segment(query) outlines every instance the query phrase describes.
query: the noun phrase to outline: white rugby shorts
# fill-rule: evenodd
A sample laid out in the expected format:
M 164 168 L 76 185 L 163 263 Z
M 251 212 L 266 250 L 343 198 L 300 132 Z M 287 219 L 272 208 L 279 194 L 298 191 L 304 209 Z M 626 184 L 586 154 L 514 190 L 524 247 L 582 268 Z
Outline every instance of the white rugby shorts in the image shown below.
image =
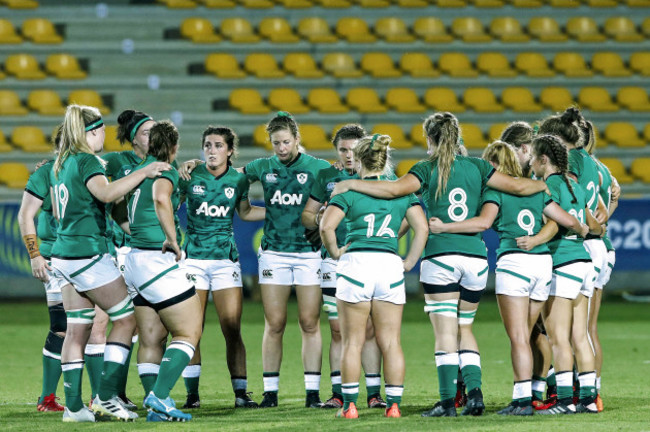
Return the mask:
M 187 273 L 197 290 L 205 290 L 216 291 L 231 288 L 242 287 L 241 267 L 239 262 L 234 262 L 228 259 L 214 260 L 190 259 L 186 259 L 185 262 Z
M 320 286 L 321 280 L 320 275 L 321 261 L 320 252 L 288 253 L 284 253 L 272 251 L 263 251 L 260 249 L 258 256 L 258 268 L 259 284 L 265 284 L 289 286 L 293 285 L 300 286 Z
M 533 300 L 540 301 L 545 301 L 549 295 L 552 276 L 552 258 L 550 254 L 544 254 L 540 255 L 521 253 L 512 253 L 501 256 L 497 261 L 496 274 L 496 285 L 495 290 L 496 294 L 517 297 L 528 297 Z
M 77 292 L 86 292 L 104 286 L 117 279 L 122 277 L 113 260 L 109 254 L 97 255 L 91 258 L 77 259 L 62 259 L 53 257 L 51 262 L 54 270 L 55 277 L 61 278 L 72 284 Z
M 340 257 L 337 268 L 337 277 L 336 298 L 349 303 L 367 302 L 373 300 L 379 300 L 401 305 L 406 302 L 405 293 L 405 284 L 402 258 L 397 255 L 381 252 L 349 252 Z

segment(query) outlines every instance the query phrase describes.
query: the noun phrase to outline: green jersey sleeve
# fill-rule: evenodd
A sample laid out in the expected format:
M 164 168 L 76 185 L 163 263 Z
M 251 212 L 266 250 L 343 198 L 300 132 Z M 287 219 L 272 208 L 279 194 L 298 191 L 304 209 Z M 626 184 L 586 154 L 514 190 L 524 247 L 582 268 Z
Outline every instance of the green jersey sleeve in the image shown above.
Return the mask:
M 334 206 L 339 208 L 346 214 L 347 214 L 350 204 L 347 200 L 345 196 L 345 194 L 340 194 L 335 196 L 330 200 L 329 205 Z
M 49 196 L 50 180 L 50 174 L 52 165 L 51 163 L 47 163 L 37 169 L 30 177 L 25 188 L 27 192 L 43 201 Z
M 167 171 L 163 171 L 160 176 L 161 178 L 165 178 L 169 180 L 172 184 L 175 190 L 178 186 L 180 177 L 177 170 L 175 169 L 171 169 Z
M 409 170 L 409 174 L 413 175 L 417 178 L 420 183 L 420 188 L 418 193 L 422 193 L 423 191 L 427 189 L 433 169 L 432 163 L 428 160 L 422 160 L 417 163 Z
M 262 164 L 264 163 L 264 159 L 258 159 L 250 162 L 244 167 L 244 171 L 249 182 L 261 181 L 260 180 Z
M 496 170 L 494 168 L 490 163 L 482 159 L 477 158 L 473 157 L 466 158 L 478 168 L 481 178 L 482 182 L 482 186 L 485 187 L 487 183 Z
M 581 156 L 577 149 L 573 149 L 569 151 L 569 160 L 568 158 L 569 166 L 569 173 L 575 175 L 578 179 L 582 176 L 583 166 L 583 161 Z
M 102 159 L 94 155 L 86 154 L 80 155 L 78 164 L 79 174 L 84 184 L 85 184 L 93 177 L 97 175 L 106 175 L 104 164 Z
M 329 176 L 327 176 L 326 170 L 321 170 L 317 175 L 312 187 L 309 197 L 320 203 L 326 202 L 328 193 L 327 190 L 327 181 Z
M 492 203 L 500 207 L 501 206 L 502 196 L 499 192 L 493 189 L 489 188 L 487 188 L 483 194 L 482 205 L 484 205 L 487 203 Z

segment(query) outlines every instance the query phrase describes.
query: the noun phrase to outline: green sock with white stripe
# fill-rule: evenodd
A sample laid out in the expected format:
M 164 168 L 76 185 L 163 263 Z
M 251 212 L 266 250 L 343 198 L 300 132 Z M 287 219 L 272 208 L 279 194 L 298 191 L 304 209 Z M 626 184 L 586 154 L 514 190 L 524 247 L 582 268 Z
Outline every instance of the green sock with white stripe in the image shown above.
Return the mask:
M 458 354 L 457 352 L 452 353 L 440 352 L 435 353 L 435 359 L 437 368 L 440 396 L 441 400 L 452 399 L 456 396 L 456 380 L 459 363 Z
M 482 372 L 480 362 L 480 355 L 478 352 L 467 350 L 459 351 L 459 362 L 463 379 L 468 392 L 477 388 L 481 389 Z
M 188 394 L 199 395 L 199 384 L 201 372 L 201 364 L 194 365 L 190 365 L 186 366 L 182 373 L 187 393 Z
M 79 411 L 84 405 L 81 392 L 82 388 L 81 384 L 84 364 L 83 360 L 74 360 L 67 363 L 62 363 L 62 370 L 64 381 L 65 404 L 68 409 L 73 412 Z
M 395 385 L 385 384 L 386 398 L 386 402 L 387 408 L 392 407 L 396 403 L 399 407 L 401 404 L 403 392 L 404 388 L 403 385 Z
M 367 395 L 369 397 L 374 396 L 380 394 L 381 390 L 381 374 L 366 374 L 365 376 Z
M 138 367 L 138 372 L 144 391 L 145 397 L 152 391 L 158 376 L 160 368 L 160 365 L 151 363 L 140 363 L 136 366 Z
M 546 378 L 541 377 L 533 374 L 532 381 L 532 395 L 535 400 L 544 400 L 544 392 L 546 388 Z
M 573 371 L 560 371 L 555 374 L 557 385 L 557 396 L 558 400 L 566 399 L 573 397 Z
M 101 400 L 106 401 L 119 394 L 121 385 L 120 377 L 123 377 L 123 370 L 130 350 L 130 346 L 115 342 L 107 342 L 104 357 L 103 371 L 98 395 Z
M 42 365 L 43 363 L 43 374 L 42 393 L 38 402 L 42 402 L 43 398 L 51 394 L 55 394 L 57 389 L 58 383 L 62 373 L 61 364 L 61 351 L 64 338 L 50 331 L 46 339 L 43 350 Z
M 195 348 L 190 343 L 182 341 L 172 341 L 167 348 L 163 357 L 158 377 L 153 389 L 154 394 L 161 399 L 166 399 L 185 368 L 189 363 L 194 354 Z
M 359 382 L 353 382 L 351 383 L 343 383 L 342 386 L 343 403 L 344 401 L 343 409 L 346 410 L 349 408 L 350 403 L 354 403 L 356 405 L 358 399 L 359 391 Z
M 341 386 L 342 388 L 341 372 L 339 371 L 332 371 L 330 377 L 331 375 L 332 391 L 333 395 L 337 395 L 341 397 L 342 393 Z
M 587 372 L 580 373 L 578 378 L 580 383 L 579 396 L 580 399 L 591 397 L 595 398 L 597 394 L 596 389 L 596 371 L 591 371 Z
M 522 406 L 530 405 L 532 398 L 531 380 L 524 380 L 522 381 L 514 382 L 513 391 L 513 395 L 512 399 L 518 406 Z
M 104 358 L 105 344 L 87 344 L 85 348 L 84 358 L 86 369 L 87 370 L 91 388 L 91 393 L 93 398 L 97 395 L 100 385 L 104 363 Z

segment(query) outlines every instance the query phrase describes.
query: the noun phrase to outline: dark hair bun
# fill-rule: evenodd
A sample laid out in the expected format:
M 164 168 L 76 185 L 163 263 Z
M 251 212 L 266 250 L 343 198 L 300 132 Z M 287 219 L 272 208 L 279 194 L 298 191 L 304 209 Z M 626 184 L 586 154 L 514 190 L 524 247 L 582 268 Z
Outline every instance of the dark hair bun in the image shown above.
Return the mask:
M 128 123 L 132 120 L 135 115 L 136 112 L 134 110 L 128 109 L 119 114 L 117 121 L 119 125 L 124 125 Z
M 571 107 L 566 109 L 564 113 L 561 116 L 561 120 L 565 123 L 569 124 L 571 123 L 578 122 L 582 119 L 582 115 L 578 109 L 574 107 Z

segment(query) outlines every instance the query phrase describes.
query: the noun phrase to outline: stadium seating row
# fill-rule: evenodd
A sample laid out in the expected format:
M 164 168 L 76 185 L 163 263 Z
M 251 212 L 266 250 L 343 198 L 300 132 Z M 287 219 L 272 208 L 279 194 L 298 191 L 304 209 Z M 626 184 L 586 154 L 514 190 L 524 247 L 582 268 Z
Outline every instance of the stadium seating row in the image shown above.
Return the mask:
M 12 9 L 33 9 L 38 8 L 39 4 L 38 1 L 32 0 L 0 0 L 0 5 L 2 5 Z
M 481 20 L 475 17 L 455 18 L 448 29 L 441 19 L 433 16 L 416 18 L 411 28 L 399 17 L 386 17 L 377 19 L 371 29 L 366 19 L 355 17 L 343 17 L 338 20 L 333 31 L 325 19 L 318 17 L 302 18 L 294 30 L 287 19 L 280 17 L 266 17 L 260 20 L 256 32 L 253 24 L 245 18 L 226 18 L 220 21 L 218 31 L 209 19 L 201 17 L 185 18 L 180 27 L 180 35 L 196 43 L 218 43 L 224 38 L 235 43 L 255 43 L 264 39 L 274 43 L 293 43 L 305 40 L 314 43 L 331 43 L 343 40 L 349 43 L 373 43 L 380 39 L 392 43 L 409 43 L 418 39 L 428 42 L 449 42 L 456 39 L 471 43 L 488 42 L 494 39 L 504 42 L 527 42 L 534 38 L 542 42 L 564 42 L 570 38 L 580 42 L 600 42 L 609 38 L 619 42 L 639 42 L 650 36 L 650 18 L 646 18 L 638 29 L 631 18 L 624 16 L 608 17 L 601 28 L 593 18 L 586 16 L 568 18 L 564 31 L 553 17 L 533 17 L 525 27 L 516 17 L 495 17 L 486 28 Z
M 524 8 L 535 8 L 545 6 L 561 8 L 573 8 L 585 5 L 592 7 L 617 7 L 621 2 L 615 0 L 158 0 L 159 4 L 172 8 L 190 9 L 199 6 L 210 8 L 228 9 L 238 6 L 254 9 L 266 9 L 278 6 L 290 9 L 301 9 L 313 7 L 336 8 L 346 8 L 357 6 L 364 8 L 384 8 L 393 5 L 406 8 L 420 8 L 434 6 L 445 8 L 460 8 L 471 6 L 482 8 L 496 8 L 508 5 Z M 650 0 L 622 0 L 624 4 L 631 7 L 650 7 Z M 28 0 L 13 0 L 17 1 L 30 1 Z
M 22 80 L 37 80 L 44 79 L 49 76 L 64 80 L 70 80 L 83 79 L 87 77 L 87 72 L 83 70 L 77 58 L 72 55 L 63 53 L 49 55 L 45 62 L 43 70 L 37 59 L 33 56 L 29 54 L 20 53 L 10 55 L 6 58 L 4 69 L 9 75 Z
M 588 78 L 597 73 L 607 77 L 626 77 L 635 74 L 650 76 L 650 51 L 637 52 L 630 55 L 629 67 L 617 52 L 596 52 L 588 63 L 581 54 L 574 52 L 560 52 L 555 55 L 550 65 L 545 56 L 539 53 L 525 52 L 518 54 L 513 65 L 503 53 L 489 51 L 478 54 L 475 61 L 465 54 L 460 52 L 441 53 L 436 60 L 426 53 L 418 52 L 408 52 L 403 54 L 397 63 L 388 53 L 376 52 L 369 52 L 362 55 L 358 65 L 350 54 L 339 52 L 325 54 L 319 62 L 309 54 L 304 52 L 289 53 L 283 58 L 281 67 L 274 55 L 266 53 L 253 53 L 246 56 L 242 66 L 233 54 L 215 53 L 207 55 L 203 66 L 205 71 L 221 79 L 237 79 L 253 76 L 263 79 L 272 78 L 282 78 L 287 74 L 306 79 L 320 78 L 327 74 L 337 78 L 357 78 L 368 75 L 374 78 L 398 78 L 404 75 L 408 75 L 414 78 L 431 78 L 439 76 L 443 73 L 455 78 L 472 78 L 484 73 L 492 78 L 509 78 L 521 75 L 533 78 L 551 77 L 560 74 L 573 78 Z
M 523 87 L 506 87 L 498 98 L 492 90 L 486 87 L 471 87 L 466 89 L 460 100 L 453 89 L 445 87 L 431 87 L 421 96 L 414 89 L 400 87 L 388 89 L 383 98 L 373 89 L 366 87 L 353 88 L 348 91 L 344 101 L 336 90 L 329 88 L 312 88 L 304 99 L 294 88 L 275 88 L 269 91 L 266 102 L 258 90 L 250 88 L 234 89 L 229 96 L 229 106 L 244 114 L 266 114 L 273 110 L 286 110 L 296 114 L 303 114 L 313 110 L 325 114 L 337 114 L 355 111 L 365 114 L 383 113 L 392 110 L 402 113 L 423 113 L 429 110 L 447 111 L 461 113 L 469 109 L 479 113 L 497 113 L 509 109 L 515 112 L 539 112 L 545 109 L 557 111 L 575 104 L 596 112 L 608 112 L 623 109 L 642 112 L 650 111 L 650 101 L 645 89 L 638 87 L 620 87 L 614 102 L 608 89 L 603 87 L 582 87 L 575 98 L 569 89 L 564 87 L 544 87 L 537 98 L 530 89 Z
M 25 20 L 22 24 L 20 34 L 18 34 L 11 21 L 0 17 L 0 44 L 15 44 L 22 43 L 25 39 L 33 43 L 42 44 L 58 44 L 63 42 L 63 38 L 58 33 L 53 23 L 45 18 L 33 18 Z
M 24 106 L 17 93 L 11 90 L 0 90 L 0 116 L 20 116 L 28 114 L 30 110 L 41 115 L 52 116 L 59 116 L 63 115 L 65 111 L 65 107 L 61 98 L 58 93 L 53 90 L 43 89 L 31 91 L 27 97 L 26 106 Z M 110 113 L 110 109 L 103 101 L 101 96 L 96 91 L 88 89 L 72 90 L 68 95 L 66 104 L 75 103 L 85 105 L 95 106 L 105 115 Z

